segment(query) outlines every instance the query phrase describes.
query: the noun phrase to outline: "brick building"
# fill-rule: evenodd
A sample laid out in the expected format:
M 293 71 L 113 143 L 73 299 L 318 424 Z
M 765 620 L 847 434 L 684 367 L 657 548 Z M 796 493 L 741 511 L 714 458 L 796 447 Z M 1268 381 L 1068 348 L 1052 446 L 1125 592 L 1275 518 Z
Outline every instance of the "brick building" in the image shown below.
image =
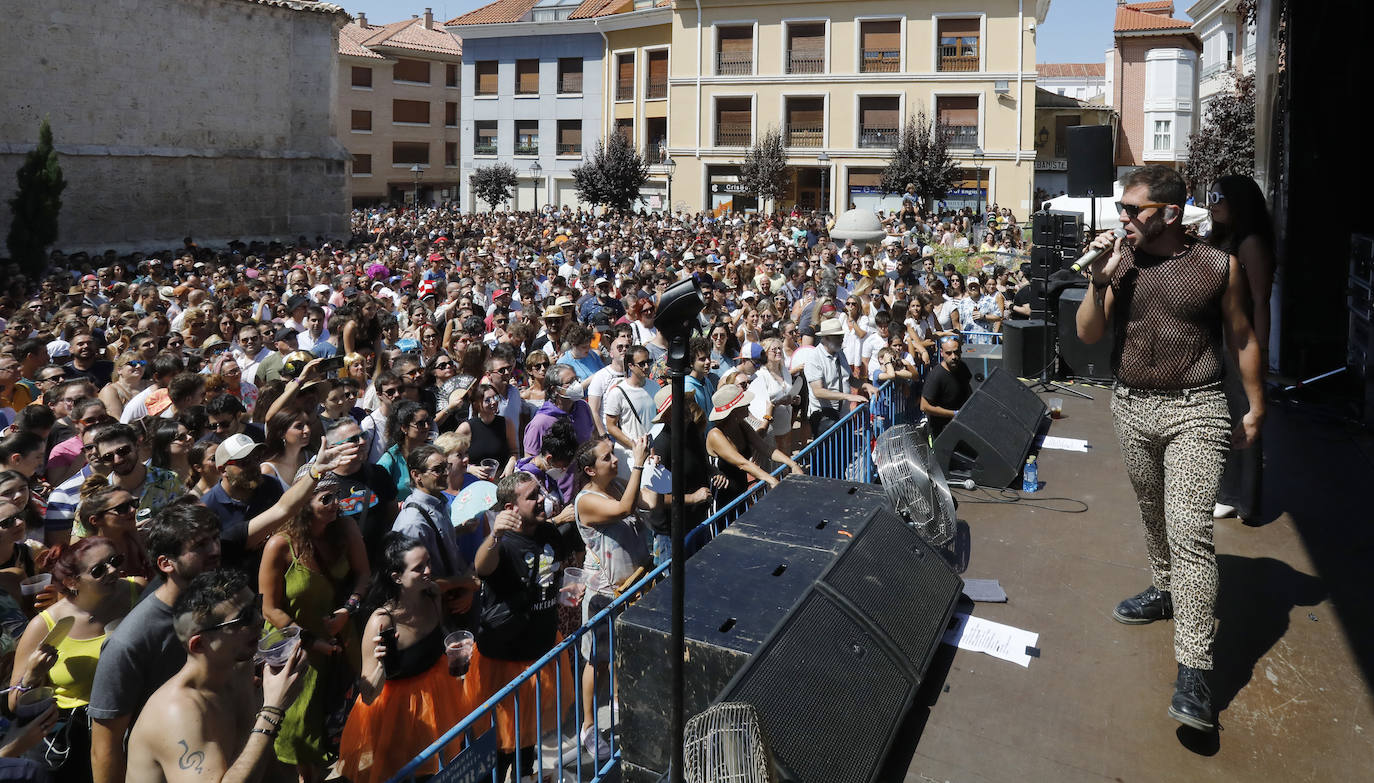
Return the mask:
M 1158 0 L 1154 2 L 1118 3 L 1114 28 L 1114 46 L 1107 56 L 1107 84 L 1108 102 L 1120 115 L 1115 161 L 1119 170 L 1151 164 L 1181 166 L 1187 157 L 1187 138 L 1199 120 L 1197 93 L 1197 73 L 1202 44 L 1189 21 L 1173 18 L 1174 6 L 1171 0 Z

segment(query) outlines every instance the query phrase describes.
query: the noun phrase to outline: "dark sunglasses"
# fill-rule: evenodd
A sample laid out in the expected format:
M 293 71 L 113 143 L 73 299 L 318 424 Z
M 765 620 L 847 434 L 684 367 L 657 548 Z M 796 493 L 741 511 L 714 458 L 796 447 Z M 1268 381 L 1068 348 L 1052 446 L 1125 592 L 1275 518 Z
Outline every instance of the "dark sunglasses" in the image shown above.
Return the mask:
M 105 514 L 114 514 L 122 516 L 133 513 L 137 509 L 137 505 L 133 500 L 129 500 L 122 503 L 105 509 L 100 513 Z
M 432 365 L 433 370 L 441 370 L 452 369 L 454 366 L 454 364 L 450 362 L 437 362 Z
M 140 368 L 147 366 L 147 360 L 137 359 L 139 360 L 131 360 L 126 363 L 127 366 L 135 367 Z
M 541 363 L 533 363 L 527 366 L 530 370 L 540 370 L 545 369 L 550 366 L 548 362 L 543 362 Z
M 24 524 L 24 518 L 20 515 L 16 515 L 4 519 L 0 519 L 0 530 L 9 530 Z
M 648 359 L 636 362 L 632 362 L 633 365 L 643 368 L 647 368 L 652 366 L 652 360 Z
M 1116 205 L 1118 213 L 1124 212 L 1132 219 L 1137 218 L 1139 214 L 1143 209 L 1152 208 L 1162 208 L 1169 205 L 1163 203 L 1151 202 L 1145 204 L 1139 205 L 1126 204 L 1117 200 Z
M 103 464 L 107 464 L 111 463 L 117 458 L 128 458 L 133 454 L 134 446 L 127 443 L 106 454 L 97 457 L 97 461 Z
M 220 630 L 229 630 L 238 627 L 245 627 L 249 628 L 261 625 L 264 620 L 262 609 L 262 594 L 256 594 L 253 601 L 239 613 L 237 617 L 218 624 L 201 629 L 198 633 L 205 633 Z
M 99 580 L 103 578 L 112 570 L 117 571 L 122 565 L 124 561 L 123 555 L 116 553 L 106 560 L 96 564 L 90 568 L 88 572 L 91 578 Z

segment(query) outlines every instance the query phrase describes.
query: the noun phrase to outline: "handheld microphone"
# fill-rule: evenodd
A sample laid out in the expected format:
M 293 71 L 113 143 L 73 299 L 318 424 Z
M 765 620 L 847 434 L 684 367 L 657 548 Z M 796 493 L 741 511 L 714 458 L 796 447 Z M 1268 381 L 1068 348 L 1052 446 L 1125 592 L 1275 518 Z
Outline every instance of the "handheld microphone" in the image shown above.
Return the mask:
M 951 489 L 962 489 L 970 491 L 974 490 L 976 487 L 976 482 L 972 479 L 949 479 L 948 484 Z
M 1103 248 L 1091 248 L 1078 259 L 1071 267 L 1072 271 L 1079 272 L 1085 267 L 1097 260 L 1102 254 L 1112 251 L 1112 246 L 1108 246 Z M 1128 233 L 1123 229 L 1118 227 L 1113 232 L 1113 239 L 1119 239 L 1124 238 Z

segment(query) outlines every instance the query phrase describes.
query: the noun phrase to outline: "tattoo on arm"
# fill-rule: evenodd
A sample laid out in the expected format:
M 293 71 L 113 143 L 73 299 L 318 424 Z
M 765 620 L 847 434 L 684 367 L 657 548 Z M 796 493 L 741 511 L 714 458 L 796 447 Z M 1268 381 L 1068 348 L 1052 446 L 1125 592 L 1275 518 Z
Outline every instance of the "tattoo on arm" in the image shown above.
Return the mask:
M 189 770 L 193 769 L 198 774 L 202 774 L 202 764 L 206 755 L 201 751 L 191 751 L 187 743 L 184 739 L 177 742 L 184 749 L 177 761 L 179 768 L 183 770 Z

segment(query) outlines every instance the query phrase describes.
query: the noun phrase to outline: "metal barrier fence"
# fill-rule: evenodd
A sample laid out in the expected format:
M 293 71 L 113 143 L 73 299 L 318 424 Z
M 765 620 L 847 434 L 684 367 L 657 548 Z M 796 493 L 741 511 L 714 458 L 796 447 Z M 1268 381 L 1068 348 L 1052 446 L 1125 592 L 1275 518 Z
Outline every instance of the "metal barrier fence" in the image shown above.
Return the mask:
M 511 781 L 518 781 L 523 754 L 533 747 L 535 780 L 542 780 L 546 774 L 555 774 L 554 780 L 595 783 L 620 765 L 615 706 L 609 710 L 609 721 L 602 722 L 603 707 L 615 704 L 615 676 L 593 670 L 592 711 L 584 714 L 581 698 L 584 661 L 578 653 L 586 639 L 591 661 L 597 659 L 603 645 L 609 646 L 611 662 L 615 660 L 614 616 L 667 575 L 670 563 L 664 561 L 469 714 L 394 775 L 392 783 L 406 783 L 442 771 L 444 780 L 486 780 L 484 772 L 496 757 L 498 716 L 513 729 L 516 750 Z M 871 483 L 876 475 L 872 454 L 876 437 L 885 427 L 904 422 L 908 408 L 908 396 L 890 381 L 881 386 L 872 401 L 857 406 L 793 457 L 811 475 Z M 686 546 L 689 557 L 743 514 L 767 492 L 769 486 L 758 480 L 747 491 L 687 533 Z M 597 761 L 580 740 L 581 727 L 588 713 L 596 736 L 609 729 L 609 758 Z M 568 672 L 572 680 L 572 711 L 567 710 Z M 504 771 L 493 771 L 489 778 L 495 783 L 504 783 Z M 780 477 L 788 470 L 784 465 L 773 473 Z M 527 736 L 531 727 L 520 725 L 532 722 L 533 738 Z M 453 746 L 464 748 L 453 756 Z M 524 721 L 507 717 L 525 715 Z

